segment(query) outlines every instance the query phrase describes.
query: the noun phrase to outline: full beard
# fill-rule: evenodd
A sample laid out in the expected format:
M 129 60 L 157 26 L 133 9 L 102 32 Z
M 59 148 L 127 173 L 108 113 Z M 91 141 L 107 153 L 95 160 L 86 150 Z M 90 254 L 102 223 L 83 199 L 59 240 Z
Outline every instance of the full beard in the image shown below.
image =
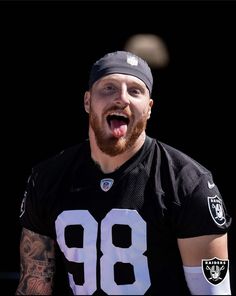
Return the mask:
M 104 131 L 103 131 L 98 118 L 94 111 L 93 111 L 91 107 L 90 112 L 89 119 L 89 123 L 94 132 L 97 145 L 102 152 L 110 156 L 116 156 L 123 153 L 131 148 L 135 143 L 141 134 L 146 128 L 147 122 L 147 114 L 144 114 L 142 118 L 135 124 L 130 131 L 127 131 L 127 135 L 125 137 L 117 138 L 112 136 L 108 137 Z

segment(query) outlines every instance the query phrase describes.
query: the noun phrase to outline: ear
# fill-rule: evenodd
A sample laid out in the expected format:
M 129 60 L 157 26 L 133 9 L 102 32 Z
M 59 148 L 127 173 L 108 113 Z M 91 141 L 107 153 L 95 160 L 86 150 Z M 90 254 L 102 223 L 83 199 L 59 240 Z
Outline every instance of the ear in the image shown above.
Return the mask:
M 148 117 L 147 119 L 149 119 L 151 115 L 151 111 L 153 104 L 154 103 L 152 99 L 150 99 L 149 102 Z
M 90 98 L 91 96 L 89 91 L 86 91 L 84 95 L 84 107 L 86 112 L 89 113 L 90 111 Z

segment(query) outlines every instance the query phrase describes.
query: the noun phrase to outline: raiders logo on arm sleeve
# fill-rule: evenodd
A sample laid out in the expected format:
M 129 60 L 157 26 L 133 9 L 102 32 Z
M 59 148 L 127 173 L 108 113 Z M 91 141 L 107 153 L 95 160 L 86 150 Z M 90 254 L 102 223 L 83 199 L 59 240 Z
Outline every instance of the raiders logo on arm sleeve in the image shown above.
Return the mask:
M 26 228 L 35 232 L 47 235 L 47 228 L 44 224 L 44 220 L 41 216 L 43 205 L 40 199 L 40 195 L 42 195 L 37 192 L 36 186 L 37 172 L 36 174 L 33 170 L 32 173 L 29 177 L 27 181 L 26 188 L 21 202 L 20 209 L 19 217 L 21 225 Z
M 210 174 L 204 174 L 200 177 L 199 181 L 192 191 L 186 196 L 181 199 L 182 203 L 179 210 L 177 221 L 177 234 L 180 238 L 211 234 L 219 234 L 227 232 L 228 229 L 231 223 L 231 219 L 227 212 L 224 202 L 220 193 Z

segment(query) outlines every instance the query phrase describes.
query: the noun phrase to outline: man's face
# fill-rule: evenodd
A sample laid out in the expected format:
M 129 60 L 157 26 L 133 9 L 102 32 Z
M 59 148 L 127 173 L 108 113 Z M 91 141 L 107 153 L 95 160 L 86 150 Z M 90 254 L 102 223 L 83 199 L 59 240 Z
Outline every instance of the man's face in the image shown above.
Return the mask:
M 123 152 L 132 147 L 146 127 L 147 120 L 150 116 L 150 112 L 153 102 L 150 98 L 149 92 L 145 84 L 139 79 L 130 75 L 116 74 L 112 74 L 103 77 L 93 84 L 91 91 L 85 94 L 85 108 L 89 115 L 89 127 L 95 135 L 96 142 L 101 151 L 111 156 L 115 156 Z

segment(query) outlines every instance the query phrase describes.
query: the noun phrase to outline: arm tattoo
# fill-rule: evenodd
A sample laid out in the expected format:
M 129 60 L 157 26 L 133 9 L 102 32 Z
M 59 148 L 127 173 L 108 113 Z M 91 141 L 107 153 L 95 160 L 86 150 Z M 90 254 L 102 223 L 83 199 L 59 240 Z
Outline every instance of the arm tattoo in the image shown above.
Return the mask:
M 23 228 L 21 237 L 20 248 L 20 258 L 21 264 L 20 269 L 20 279 L 18 287 L 15 295 L 48 295 L 52 294 L 53 282 L 53 278 L 55 271 L 55 255 L 54 242 L 51 238 L 33 232 L 24 228 Z

